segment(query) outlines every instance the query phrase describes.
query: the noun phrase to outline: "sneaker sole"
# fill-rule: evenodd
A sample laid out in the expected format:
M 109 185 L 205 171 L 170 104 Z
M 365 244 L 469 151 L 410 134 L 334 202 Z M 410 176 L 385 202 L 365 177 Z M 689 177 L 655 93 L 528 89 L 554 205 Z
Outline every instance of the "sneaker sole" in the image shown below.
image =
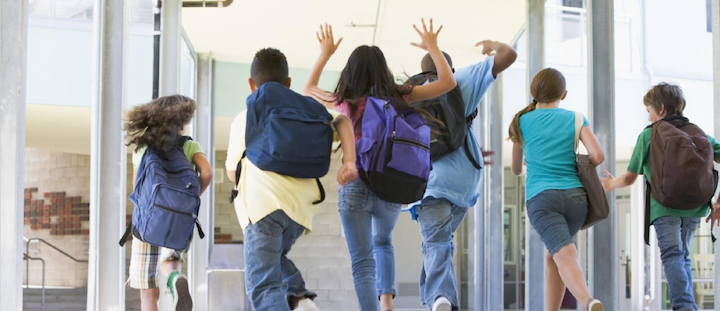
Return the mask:
M 592 306 L 590 311 L 604 311 L 604 307 L 601 303 L 597 303 Z
M 436 311 L 452 311 L 452 306 L 448 304 L 442 304 L 437 307 Z
M 178 278 L 175 284 L 175 289 L 177 296 L 177 303 L 175 307 L 175 311 L 192 311 L 193 307 L 193 302 L 189 291 L 189 287 L 187 279 L 183 277 L 184 278 Z

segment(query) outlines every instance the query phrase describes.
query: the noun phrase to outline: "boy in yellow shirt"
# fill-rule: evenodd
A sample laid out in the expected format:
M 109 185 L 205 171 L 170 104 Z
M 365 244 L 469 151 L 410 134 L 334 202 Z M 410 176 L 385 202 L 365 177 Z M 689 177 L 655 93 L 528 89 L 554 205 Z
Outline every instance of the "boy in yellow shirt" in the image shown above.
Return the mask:
M 245 138 L 247 111 L 242 111 L 233 122 L 231 128 L 226 167 L 228 177 L 235 182 L 237 165 L 241 161 L 241 172 L 238 184 L 238 197 L 234 200 L 237 216 L 246 236 L 244 241 L 246 272 L 245 283 L 248 296 L 255 310 L 260 311 L 318 310 L 312 300 L 317 295 L 307 290 L 301 274 L 287 255 L 295 241 L 302 235 L 312 230 L 312 221 L 317 211 L 317 206 L 313 204 L 320 196 L 317 182 L 311 178 L 296 178 L 260 169 L 243 156 L 246 148 Z M 250 89 L 254 92 L 266 82 L 276 82 L 289 87 L 291 80 L 288 75 L 288 67 L 286 58 L 278 49 L 266 48 L 257 52 L 251 67 Z M 333 124 L 339 135 L 343 153 L 343 165 L 336 176 L 339 184 L 344 184 L 356 178 L 357 172 L 355 159 L 354 136 L 350 120 L 345 116 L 334 111 L 328 110 L 333 117 Z

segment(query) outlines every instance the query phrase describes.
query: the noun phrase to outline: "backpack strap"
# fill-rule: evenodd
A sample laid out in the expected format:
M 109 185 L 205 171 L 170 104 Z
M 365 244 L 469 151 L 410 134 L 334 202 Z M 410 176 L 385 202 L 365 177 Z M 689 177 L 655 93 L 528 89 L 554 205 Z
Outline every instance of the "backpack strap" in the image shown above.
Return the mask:
M 200 224 L 199 220 L 196 217 L 195 222 L 195 224 L 198 231 L 199 237 L 202 239 L 204 239 L 205 235 Z
M 466 135 L 465 141 L 463 145 L 464 145 L 464 150 L 466 155 L 469 160 L 477 170 L 481 169 L 482 165 L 474 158 L 470 152 L 469 147 L 469 143 Z M 472 124 L 472 123 L 477 116 L 478 114 L 478 110 L 477 108 L 468 116 L 467 116 L 465 120 L 469 131 L 469 129 Z
M 133 226 L 132 222 L 130 222 L 127 227 L 125 232 L 122 236 L 119 242 L 119 244 L 122 248 L 126 243 L 128 238 L 132 232 L 133 230 Z
M 319 189 L 320 195 L 320 199 L 316 201 L 315 201 L 311 204 L 316 205 L 322 203 L 325 199 L 326 196 L 324 188 L 319 178 L 315 178 L 316 182 Z
M 650 231 L 650 221 L 651 199 L 651 187 L 649 181 L 645 177 L 646 183 L 645 181 L 646 186 L 645 193 L 645 204 L 644 227 L 644 238 L 645 242 L 649 247 Z
M 232 204 L 234 200 L 238 195 L 238 188 L 242 167 L 242 160 L 247 157 L 246 156 L 246 151 L 244 151 L 239 162 L 238 163 L 236 167 L 235 176 L 236 180 L 235 181 L 235 189 L 233 189 L 229 198 L 229 202 Z

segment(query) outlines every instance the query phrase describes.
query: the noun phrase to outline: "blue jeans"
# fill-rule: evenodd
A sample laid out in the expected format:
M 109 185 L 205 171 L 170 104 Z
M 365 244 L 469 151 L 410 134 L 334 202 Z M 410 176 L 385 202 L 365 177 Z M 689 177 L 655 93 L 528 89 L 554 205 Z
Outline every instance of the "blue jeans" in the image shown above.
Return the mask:
M 254 309 L 258 311 L 290 311 L 287 296 L 315 298 L 316 294 L 309 291 L 305 288 L 305 283 L 300 272 L 286 256 L 297 239 L 304 234 L 305 228 L 292 220 L 281 210 L 277 210 L 256 223 L 248 225 L 245 230 L 244 249 L 244 255 L 246 267 L 245 276 L 246 291 Z
M 418 222 L 421 228 L 422 240 L 423 265 L 421 271 L 419 283 L 420 299 L 423 304 L 431 307 L 437 298 L 446 297 L 456 310 L 459 306 L 457 283 L 452 262 L 454 248 L 453 235 L 460 225 L 468 212 L 468 208 L 458 206 L 445 199 L 439 199 L 430 197 L 423 200 L 421 205 L 415 207 Z
M 395 295 L 395 265 L 394 250 L 392 245 L 391 236 L 401 210 L 401 204 L 387 202 L 380 199 L 360 180 L 356 180 L 346 185 L 339 187 L 339 211 L 351 259 L 354 284 L 360 307 L 362 311 L 379 311 L 378 297 L 383 294 L 390 294 Z
M 665 216 L 656 219 L 653 223 L 656 232 L 661 255 L 662 264 L 667 278 L 671 302 L 671 306 L 673 310 L 689 311 L 694 311 L 698 309 L 694 299 L 692 271 L 689 247 L 700 222 L 701 218 Z

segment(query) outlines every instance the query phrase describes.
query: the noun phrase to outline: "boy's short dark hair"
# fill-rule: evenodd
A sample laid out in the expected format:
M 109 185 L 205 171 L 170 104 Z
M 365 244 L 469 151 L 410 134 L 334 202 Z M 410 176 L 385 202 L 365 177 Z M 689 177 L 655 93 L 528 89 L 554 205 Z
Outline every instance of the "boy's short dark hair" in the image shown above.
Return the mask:
M 423 58 L 421 62 L 421 70 L 424 72 L 433 71 L 437 71 L 436 67 L 429 53 L 427 53 Z M 448 63 L 451 68 L 453 68 L 452 60 L 449 54 L 442 52 Z
M 265 48 L 260 50 L 256 53 L 251 66 L 251 78 L 254 84 L 258 87 L 267 82 L 273 81 L 278 83 L 285 84 L 289 76 L 289 72 L 287 60 L 284 54 L 276 48 Z
M 664 105 L 668 116 L 670 116 L 682 113 L 686 105 L 684 94 L 680 86 L 673 84 L 663 82 L 652 87 L 644 97 L 643 100 L 645 106 L 651 106 L 658 112 L 662 109 L 662 105 Z

